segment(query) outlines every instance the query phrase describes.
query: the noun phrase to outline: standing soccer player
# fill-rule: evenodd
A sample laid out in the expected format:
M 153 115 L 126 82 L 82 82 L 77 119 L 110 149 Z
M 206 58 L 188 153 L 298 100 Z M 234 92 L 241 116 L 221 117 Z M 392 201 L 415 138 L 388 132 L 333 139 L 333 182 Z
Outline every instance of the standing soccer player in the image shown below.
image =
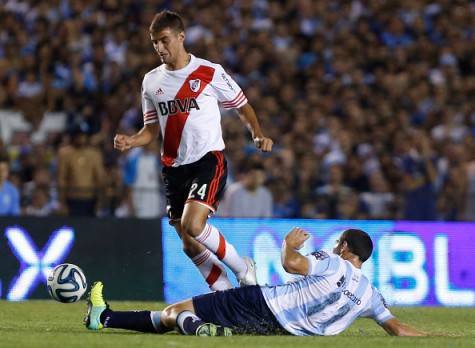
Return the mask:
M 155 16 L 149 28 L 152 43 L 163 64 L 146 74 L 142 86 L 142 102 L 144 126 L 138 133 L 132 136 L 117 134 L 114 139 L 114 147 L 121 151 L 145 145 L 156 139 L 161 131 L 163 140 L 162 149 L 163 176 L 166 192 L 168 216 L 183 242 L 183 249 L 197 267 L 212 290 L 224 290 L 232 287 L 220 260 L 224 263 L 235 273 L 240 285 L 256 285 L 254 262 L 250 258 L 239 256 L 234 246 L 227 242 L 218 229 L 206 221 L 210 213 L 214 213 L 225 186 L 227 174 L 227 165 L 223 153 L 224 145 L 220 121 L 221 117 L 218 102 L 226 109 L 234 108 L 250 131 L 257 147 L 265 152 L 272 151 L 273 141 L 263 135 L 254 111 L 240 87 L 224 70 L 222 66 L 194 56 L 186 51 L 184 46 L 185 34 L 183 21 L 178 14 L 170 11 L 162 11 Z

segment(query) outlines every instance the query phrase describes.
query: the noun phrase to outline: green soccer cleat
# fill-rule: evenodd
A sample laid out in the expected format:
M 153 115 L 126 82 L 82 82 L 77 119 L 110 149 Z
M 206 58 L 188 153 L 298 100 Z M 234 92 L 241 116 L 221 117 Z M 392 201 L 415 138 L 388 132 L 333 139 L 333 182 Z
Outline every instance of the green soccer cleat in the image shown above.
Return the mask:
M 201 325 L 197 328 L 195 335 L 198 336 L 232 336 L 232 330 L 229 328 L 217 325 L 210 323 L 206 323 Z
M 84 319 L 85 326 L 90 330 L 99 330 L 103 329 L 103 325 L 100 321 L 100 317 L 102 313 L 108 306 L 106 302 L 104 301 L 102 292 L 103 290 L 103 283 L 99 281 L 93 284 L 89 293 L 88 300 L 88 308 L 86 316 Z

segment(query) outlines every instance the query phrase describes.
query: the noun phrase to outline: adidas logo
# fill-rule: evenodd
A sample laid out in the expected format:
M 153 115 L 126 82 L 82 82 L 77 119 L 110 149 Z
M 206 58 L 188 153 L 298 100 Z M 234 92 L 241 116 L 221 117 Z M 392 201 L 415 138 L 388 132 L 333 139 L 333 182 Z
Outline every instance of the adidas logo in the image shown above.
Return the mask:
M 160 87 L 155 93 L 155 95 L 163 95 L 164 93 L 162 89 Z

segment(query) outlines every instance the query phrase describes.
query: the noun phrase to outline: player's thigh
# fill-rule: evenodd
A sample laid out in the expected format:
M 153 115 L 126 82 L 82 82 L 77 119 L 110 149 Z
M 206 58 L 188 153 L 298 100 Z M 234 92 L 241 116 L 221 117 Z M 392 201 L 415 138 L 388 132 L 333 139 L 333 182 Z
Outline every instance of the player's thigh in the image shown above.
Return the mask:
M 267 334 L 280 332 L 281 327 L 268 307 L 259 286 L 246 286 L 248 287 L 237 288 L 196 296 L 192 298 L 195 314 L 204 321 L 232 328 L 239 333 L 244 333 Z
M 208 209 L 212 212 L 216 211 L 218 203 L 222 196 L 226 182 L 227 176 L 227 163 L 222 151 L 215 151 L 210 152 L 194 165 L 193 171 L 193 175 L 189 192 L 186 203 L 195 202 L 209 208 Z
M 210 210 L 207 206 L 195 201 L 190 201 L 186 203 L 183 214 L 181 220 L 181 225 L 183 233 L 195 237 L 201 234 L 201 233 L 205 227 L 208 217 L 210 213 Z

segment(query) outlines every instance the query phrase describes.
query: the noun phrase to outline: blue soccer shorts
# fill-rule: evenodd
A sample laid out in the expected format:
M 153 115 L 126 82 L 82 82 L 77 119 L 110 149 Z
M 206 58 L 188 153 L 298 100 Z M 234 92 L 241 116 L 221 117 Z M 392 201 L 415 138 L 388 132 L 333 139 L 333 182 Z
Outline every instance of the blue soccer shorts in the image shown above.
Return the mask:
M 265 335 L 288 334 L 280 325 L 266 303 L 261 291 L 260 286 L 255 285 L 215 292 L 194 297 L 192 299 L 196 315 L 204 321 L 231 328 L 236 333 L 246 334 Z

